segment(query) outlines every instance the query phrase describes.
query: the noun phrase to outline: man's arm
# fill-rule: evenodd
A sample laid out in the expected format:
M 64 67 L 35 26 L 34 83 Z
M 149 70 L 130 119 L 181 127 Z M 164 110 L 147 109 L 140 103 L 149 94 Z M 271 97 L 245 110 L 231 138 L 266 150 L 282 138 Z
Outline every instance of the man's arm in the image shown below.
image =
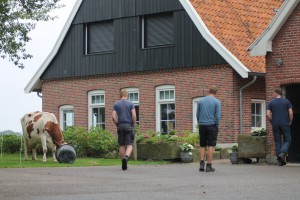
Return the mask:
M 112 120 L 115 125 L 117 125 L 118 121 L 117 114 L 115 110 L 113 110 L 112 113 Z
M 197 107 L 197 109 L 196 114 L 197 122 L 199 125 L 199 118 L 200 110 L 200 106 L 198 102 Z
M 135 126 L 136 122 L 136 110 L 134 109 L 131 110 L 132 118 L 133 126 Z
M 272 120 L 272 114 L 270 110 L 267 110 L 267 115 L 266 113 L 267 116 L 267 118 L 271 124 Z
M 220 101 L 217 105 L 216 114 L 216 125 L 219 129 L 219 125 L 221 116 L 221 105 Z
M 288 111 L 289 111 L 290 125 L 292 124 L 293 118 L 293 112 L 291 107 Z

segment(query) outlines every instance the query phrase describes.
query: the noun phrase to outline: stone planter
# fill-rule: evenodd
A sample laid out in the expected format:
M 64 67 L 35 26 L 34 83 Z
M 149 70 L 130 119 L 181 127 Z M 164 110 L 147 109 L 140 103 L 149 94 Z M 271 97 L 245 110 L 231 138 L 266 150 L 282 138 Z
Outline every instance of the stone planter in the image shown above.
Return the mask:
M 167 160 L 180 159 L 180 149 L 179 147 L 181 143 L 173 142 L 175 143 L 169 143 L 149 144 L 137 144 L 137 155 L 138 159 L 146 160 L 150 159 L 151 160 Z
M 193 152 L 191 151 L 181 151 L 180 154 L 181 161 L 184 163 L 188 163 L 193 161 Z
M 256 159 L 262 158 L 266 158 L 266 137 L 264 136 L 253 136 L 245 134 L 242 134 L 238 135 L 238 157 L 241 158 L 258 158 Z

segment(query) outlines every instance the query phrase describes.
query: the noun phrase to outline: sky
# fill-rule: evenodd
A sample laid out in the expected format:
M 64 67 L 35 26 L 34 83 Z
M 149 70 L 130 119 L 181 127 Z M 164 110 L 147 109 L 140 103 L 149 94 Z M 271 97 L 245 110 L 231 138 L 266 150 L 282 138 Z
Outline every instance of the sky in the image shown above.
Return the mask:
M 49 22 L 39 22 L 34 30 L 30 32 L 31 41 L 26 46 L 27 53 L 33 55 L 33 58 L 23 61 L 25 68 L 21 69 L 6 60 L 0 59 L 0 111 L 1 115 L 0 124 L 0 131 L 11 130 L 17 132 L 22 132 L 20 120 L 22 116 L 28 112 L 37 111 L 42 111 L 42 99 L 38 97 L 36 92 L 32 93 L 25 93 L 24 89 L 43 62 L 50 53 L 76 1 L 77 0 L 61 0 L 61 4 L 66 5 L 64 7 L 52 12 L 51 15 L 59 16 L 57 17 L 59 18 Z

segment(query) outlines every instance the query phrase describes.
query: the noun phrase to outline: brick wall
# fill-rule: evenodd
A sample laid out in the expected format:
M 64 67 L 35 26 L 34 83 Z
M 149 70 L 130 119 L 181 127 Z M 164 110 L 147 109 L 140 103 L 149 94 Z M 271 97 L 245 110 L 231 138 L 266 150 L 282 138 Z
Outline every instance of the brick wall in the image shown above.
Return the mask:
M 267 67 L 266 86 L 267 90 L 266 95 L 267 101 L 269 101 L 273 98 L 272 93 L 273 90 L 282 86 L 295 83 L 300 83 L 300 3 L 298 5 L 288 19 L 276 36 L 273 40 L 273 51 L 267 55 Z M 275 151 L 273 138 L 270 125 L 268 122 L 266 127 L 270 130 L 268 138 L 267 143 L 268 154 L 275 155 Z M 282 59 L 284 63 L 280 66 L 276 66 L 276 59 Z
M 63 105 L 70 104 L 74 106 L 75 125 L 80 126 L 87 127 L 88 121 L 88 92 L 94 90 L 105 90 L 105 115 L 106 129 L 113 132 L 117 131 L 111 120 L 111 112 L 113 104 L 119 100 L 119 89 L 126 87 L 138 87 L 140 98 L 140 129 L 143 134 L 149 129 L 156 130 L 156 116 L 155 112 L 156 108 L 155 94 L 157 86 L 167 84 L 175 85 L 176 97 L 176 131 L 188 130 L 192 132 L 193 128 L 192 120 L 193 118 L 192 103 L 193 98 L 206 95 L 209 87 L 213 84 L 217 86 L 219 90 L 217 96 L 222 103 L 222 115 L 218 142 L 223 143 L 236 142 L 237 135 L 239 132 L 239 88 L 252 80 L 251 78 L 244 80 L 229 66 L 198 67 L 172 70 L 163 70 L 151 72 L 135 73 L 129 73 L 110 75 L 97 76 L 85 78 L 75 78 L 69 79 L 44 81 L 42 86 L 43 92 L 43 110 L 54 113 L 59 119 L 59 107 Z M 251 124 L 251 98 L 265 98 L 264 83 L 264 79 L 259 78 L 255 84 L 244 91 L 244 116 L 245 131 L 250 132 Z

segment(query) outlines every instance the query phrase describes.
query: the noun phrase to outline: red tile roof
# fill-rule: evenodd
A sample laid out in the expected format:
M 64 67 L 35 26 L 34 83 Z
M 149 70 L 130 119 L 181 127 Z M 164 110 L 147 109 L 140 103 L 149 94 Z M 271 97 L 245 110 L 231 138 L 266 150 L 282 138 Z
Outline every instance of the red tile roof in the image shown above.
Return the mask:
M 209 30 L 224 46 L 252 72 L 260 72 L 264 73 L 266 70 L 266 62 L 264 56 L 256 57 L 250 57 L 250 53 L 246 50 L 254 41 L 266 28 L 276 14 L 274 9 L 279 9 L 283 2 L 283 0 L 189 0 Z

